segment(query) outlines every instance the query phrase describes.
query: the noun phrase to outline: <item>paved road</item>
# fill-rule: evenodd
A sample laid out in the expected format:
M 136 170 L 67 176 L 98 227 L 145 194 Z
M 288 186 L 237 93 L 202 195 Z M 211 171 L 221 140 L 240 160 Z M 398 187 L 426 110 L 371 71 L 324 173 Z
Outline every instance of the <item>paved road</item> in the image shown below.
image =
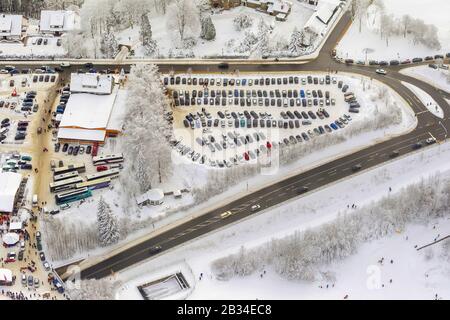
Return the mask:
M 294 176 L 250 194 L 206 214 L 191 220 L 150 239 L 146 240 L 94 265 L 85 268 L 81 273 L 81 278 L 101 278 L 128 267 L 151 257 L 149 248 L 157 245 L 161 246 L 164 251 L 257 213 L 251 210 L 252 205 L 257 204 L 261 205 L 260 211 L 299 196 L 298 190 L 303 187 L 308 187 L 309 191 L 322 187 L 353 174 L 352 167 L 357 164 L 361 165 L 364 170 L 391 160 L 390 155 L 397 150 L 401 155 L 413 152 L 412 145 L 417 142 L 432 136 L 439 140 L 446 138 L 446 129 L 450 129 L 450 118 L 441 120 L 432 115 L 415 95 L 409 89 L 402 85 L 401 81 L 406 81 L 411 83 L 430 94 L 443 109 L 446 115 L 450 114 L 450 109 L 441 91 L 426 83 L 419 80 L 399 73 L 400 67 L 395 68 L 387 67 L 388 75 L 384 76 L 376 74 L 373 67 L 352 65 L 348 66 L 337 62 L 331 58 L 330 53 L 343 35 L 351 22 L 350 16 L 347 12 L 341 19 L 324 45 L 317 59 L 306 64 L 300 64 L 296 62 L 289 62 L 253 64 L 230 63 L 230 71 L 237 69 L 241 72 L 309 72 L 314 71 L 331 72 L 346 72 L 363 75 L 379 80 L 394 89 L 411 107 L 417 115 L 418 125 L 414 130 L 406 134 L 364 149 L 350 155 L 342 157 L 306 172 Z M 180 63 L 171 65 L 160 65 L 161 71 L 185 72 L 189 67 L 194 72 L 223 72 L 214 65 Z M 95 65 L 97 69 L 109 69 L 122 68 L 129 69 L 130 65 L 125 63 L 120 65 L 108 64 Z M 220 215 L 229 210 L 232 214 L 226 217 Z M 73 71 L 75 67 L 71 67 L 66 73 Z M 61 268 L 58 273 L 63 273 L 65 269 Z

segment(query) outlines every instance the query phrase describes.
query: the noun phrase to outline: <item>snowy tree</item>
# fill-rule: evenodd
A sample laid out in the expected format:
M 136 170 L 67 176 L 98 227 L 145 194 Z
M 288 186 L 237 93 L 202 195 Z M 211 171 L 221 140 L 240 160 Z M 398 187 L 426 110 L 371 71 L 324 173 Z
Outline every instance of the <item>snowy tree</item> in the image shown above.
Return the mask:
M 247 14 L 240 14 L 233 19 L 233 24 L 236 30 L 239 31 L 250 28 L 253 24 L 253 19 Z
M 196 5 L 195 1 L 189 0 L 175 0 L 168 9 L 167 20 L 167 25 L 168 29 L 172 30 L 176 30 L 178 37 L 181 42 L 185 39 L 186 36 L 191 36 L 195 34 L 198 34 L 200 25 L 199 16 L 199 11 Z
M 160 183 L 172 173 L 171 149 L 168 142 L 172 132 L 172 128 L 165 118 L 168 107 L 157 66 L 146 64 L 138 64 L 132 68 L 129 79 L 128 101 L 129 105 L 125 119 L 124 148 L 130 160 L 125 168 L 124 183 L 128 186 L 127 191 L 132 195 L 140 194 L 155 183 Z
M 290 52 L 297 55 L 302 51 L 305 38 L 304 30 L 300 30 L 300 31 L 296 28 L 295 28 L 292 33 L 288 48 Z
M 67 282 L 67 293 L 71 300 L 115 300 L 115 288 L 120 284 L 104 278 L 103 279 L 99 279 L 79 280 L 76 284 L 77 286 Z
M 140 33 L 140 38 L 143 46 L 144 46 L 149 43 L 152 39 L 152 30 L 150 22 L 147 14 L 143 14 L 141 18 Z
M 201 33 L 200 37 L 203 39 L 210 41 L 215 39 L 216 35 L 216 30 L 212 20 L 210 16 L 208 16 L 201 19 Z
M 101 246 L 108 246 L 114 244 L 118 242 L 120 237 L 119 229 L 117 220 L 113 214 L 111 209 L 107 202 L 101 196 L 98 203 L 97 213 L 98 235 Z
M 140 36 L 144 51 L 145 56 L 151 57 L 152 56 L 156 53 L 158 46 L 157 47 L 157 42 L 153 39 L 152 38 L 152 31 L 150 22 L 147 14 L 143 14 L 141 18 L 141 23 Z
M 269 43 L 270 41 L 270 27 L 265 23 L 263 19 L 261 19 L 258 25 L 258 29 L 257 34 L 258 41 L 255 47 L 255 52 L 258 57 L 262 57 L 268 55 L 270 51 Z
M 118 44 L 114 35 L 114 33 L 110 32 L 106 32 L 108 33 L 103 34 L 100 44 L 100 50 L 103 55 L 104 58 L 113 58 L 117 55 L 118 51 Z

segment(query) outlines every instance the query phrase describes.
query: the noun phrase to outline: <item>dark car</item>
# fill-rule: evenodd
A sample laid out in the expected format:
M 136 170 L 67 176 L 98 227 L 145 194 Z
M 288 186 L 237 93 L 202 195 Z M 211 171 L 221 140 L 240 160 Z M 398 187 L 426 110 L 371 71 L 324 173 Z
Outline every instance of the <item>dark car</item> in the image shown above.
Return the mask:
M 86 148 L 86 154 L 91 154 L 92 148 L 91 144 L 90 146 L 89 144 Z
M 46 259 L 45 258 L 45 254 L 43 252 L 39 252 L 39 256 L 41 261 L 45 261 Z
M 395 150 L 389 155 L 390 158 L 394 158 L 398 156 L 399 156 L 399 151 Z
M 69 146 L 66 142 L 63 146 L 62 151 L 62 152 L 66 152 L 68 150 Z
M 60 145 L 61 147 L 60 143 L 56 143 L 54 147 L 55 152 L 59 152 L 60 150 Z
M 299 194 L 303 194 L 309 191 L 309 188 L 305 186 L 302 187 L 298 189 L 297 188 L 297 193 Z
M 73 147 L 71 145 L 68 149 L 68 155 L 72 155 L 73 151 Z
M 423 61 L 423 59 L 421 58 L 413 58 L 412 61 L 414 63 L 419 63 Z
M 361 170 L 362 167 L 359 163 L 358 165 L 354 165 L 352 168 L 353 173 L 354 172 L 358 172 L 357 171 Z
M 227 69 L 229 68 L 229 64 L 225 62 L 221 62 L 223 63 L 219 63 L 218 66 L 219 69 Z
M 162 247 L 158 245 L 157 245 L 155 246 L 154 246 L 149 249 L 149 253 L 150 255 L 154 255 L 162 251 Z
M 420 142 L 416 143 L 412 146 L 412 149 L 416 150 L 422 148 L 422 143 Z
M 391 60 L 390 63 L 391 66 L 395 66 L 400 64 L 401 63 L 397 60 Z
M 83 66 L 87 69 L 92 69 L 94 67 L 93 63 L 87 63 Z

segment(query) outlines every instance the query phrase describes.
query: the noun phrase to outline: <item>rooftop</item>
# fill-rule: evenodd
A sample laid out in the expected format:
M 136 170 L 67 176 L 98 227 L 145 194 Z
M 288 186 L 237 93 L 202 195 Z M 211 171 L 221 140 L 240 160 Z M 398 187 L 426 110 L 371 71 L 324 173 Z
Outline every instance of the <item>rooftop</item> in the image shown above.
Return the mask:
M 21 174 L 17 173 L 9 172 L 1 172 L 0 175 L 0 212 L 5 212 L 9 213 L 13 211 L 15 197 L 21 182 L 22 178 Z

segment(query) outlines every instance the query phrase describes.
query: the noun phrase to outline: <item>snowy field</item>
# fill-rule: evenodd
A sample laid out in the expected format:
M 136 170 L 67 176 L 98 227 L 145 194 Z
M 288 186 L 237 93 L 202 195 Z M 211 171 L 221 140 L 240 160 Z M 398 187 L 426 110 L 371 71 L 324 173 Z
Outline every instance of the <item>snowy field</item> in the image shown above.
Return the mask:
M 292 11 L 285 22 L 275 20 L 275 17 L 255 10 L 251 8 L 240 6 L 229 10 L 219 11 L 211 10 L 211 17 L 216 29 L 216 39 L 212 41 L 207 41 L 199 38 L 197 44 L 192 48 L 192 52 L 196 57 L 233 56 L 244 56 L 249 53 L 239 53 L 237 49 L 240 43 L 244 40 L 246 31 L 257 33 L 259 21 L 262 19 L 266 24 L 272 28 L 270 35 L 270 43 L 274 45 L 281 43 L 286 46 L 289 42 L 290 36 L 294 28 L 301 29 L 314 11 L 313 7 L 297 1 L 293 1 Z M 158 48 L 157 55 L 168 57 L 171 53 L 176 56 L 188 53 L 190 50 L 181 48 L 177 49 L 177 42 L 174 38 L 175 31 L 167 29 L 167 15 L 156 15 L 150 18 L 150 22 L 152 26 L 153 38 L 158 43 Z M 130 43 L 134 45 L 135 57 L 144 57 L 145 54 L 139 39 L 139 26 L 121 31 L 117 35 L 117 39 L 118 43 Z M 253 19 L 253 25 L 249 28 L 238 32 L 233 25 L 233 19 L 240 14 L 245 14 Z
M 405 0 L 401 0 L 391 1 L 383 0 L 384 8 L 385 13 L 399 19 L 406 14 L 410 15 L 412 18 L 421 19 L 427 24 L 432 24 L 436 26 L 438 30 L 437 34 L 441 47 L 439 50 L 431 48 L 419 43 L 414 43 L 412 36 L 393 35 L 387 37 L 381 36 L 380 27 L 384 30 L 398 28 L 403 28 L 400 22 L 390 26 L 385 22 L 383 28 L 380 16 L 383 10 L 375 6 L 370 6 L 367 11 L 361 14 L 361 20 L 357 18 L 337 47 L 337 53 L 342 59 L 350 58 L 363 61 L 368 60 L 384 60 L 388 61 L 393 59 L 402 60 L 450 52 L 450 25 L 446 13 L 450 11 L 450 2 L 445 0 L 431 0 L 427 1 L 415 0 L 411 1 Z M 361 22 L 361 33 L 360 30 L 360 20 Z M 390 31 L 384 31 L 385 34 Z
M 334 280 L 296 281 L 283 279 L 269 267 L 261 266 L 260 271 L 250 276 L 223 281 L 217 280 L 210 269 L 212 261 L 239 251 L 244 242 L 247 249 L 266 243 L 273 238 L 281 238 L 299 231 L 315 228 L 353 211 L 347 207 L 355 204 L 359 207 L 376 203 L 383 197 L 394 195 L 403 188 L 439 173 L 441 177 L 449 177 L 450 164 L 442 159 L 450 157 L 450 144 L 445 143 L 390 162 L 385 165 L 360 174 L 272 209 L 215 233 L 190 242 L 159 257 L 123 271 L 116 277 L 124 284 L 117 293 L 119 299 L 141 299 L 136 293 L 135 286 L 147 282 L 163 265 L 167 268 L 180 268 L 188 264 L 196 278 L 195 288 L 189 299 L 342 299 L 347 296 L 352 299 L 434 299 L 436 294 L 440 298 L 449 299 L 450 293 L 448 254 L 444 256 L 441 251 L 443 243 L 436 244 L 430 249 L 416 251 L 415 247 L 425 245 L 450 234 L 450 221 L 448 216 L 421 224 L 410 224 L 387 237 L 365 243 L 358 247 L 356 253 L 341 261 L 321 266 L 319 270 L 333 275 Z M 199 274 L 203 272 L 203 279 L 199 280 Z M 378 262 L 383 258 L 383 263 Z
M 407 68 L 400 70 L 403 74 L 414 77 L 432 84 L 432 85 L 437 87 L 450 93 L 450 71 L 441 69 L 433 69 L 427 66 L 418 66 L 416 67 Z

